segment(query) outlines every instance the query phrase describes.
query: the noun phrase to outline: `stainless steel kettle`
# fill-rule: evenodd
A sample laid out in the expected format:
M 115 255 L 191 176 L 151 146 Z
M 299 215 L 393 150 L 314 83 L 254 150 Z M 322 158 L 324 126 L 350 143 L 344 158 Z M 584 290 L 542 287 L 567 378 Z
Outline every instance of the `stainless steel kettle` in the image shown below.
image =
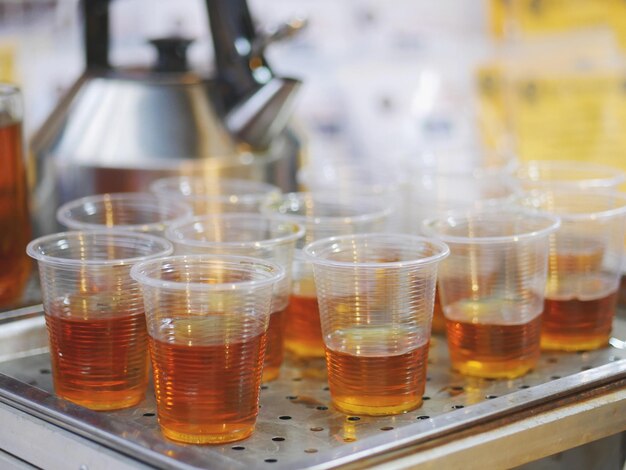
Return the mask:
M 57 207 L 68 200 L 94 193 L 145 190 L 150 182 L 159 177 L 176 174 L 205 174 L 214 177 L 236 177 L 272 182 L 286 191 L 295 190 L 300 147 L 299 140 L 286 126 L 299 80 L 275 77 L 263 54 L 268 38 L 257 34 L 245 0 L 206 0 L 215 53 L 215 75 L 208 79 L 188 69 L 185 52 L 191 41 L 179 37 L 163 38 L 151 41 L 158 51 L 158 60 L 151 69 L 116 69 L 109 64 L 109 0 L 84 0 L 86 70 L 34 136 L 31 143 L 32 210 L 37 234 L 57 230 L 54 214 Z M 283 36 L 299 29 L 303 24 L 297 22 L 285 26 L 276 36 Z

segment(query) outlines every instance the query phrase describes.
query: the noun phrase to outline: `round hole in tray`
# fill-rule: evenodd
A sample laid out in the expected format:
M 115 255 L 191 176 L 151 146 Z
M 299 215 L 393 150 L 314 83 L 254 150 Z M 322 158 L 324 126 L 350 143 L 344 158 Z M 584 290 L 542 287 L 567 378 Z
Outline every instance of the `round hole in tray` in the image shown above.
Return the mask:
M 267 385 L 263 385 L 259 388 L 261 388 L 261 390 L 267 390 L 269 387 Z
M 558 363 L 558 358 L 554 357 L 548 357 L 546 360 L 547 363 L 553 364 Z
M 305 449 L 304 452 L 307 453 L 317 453 L 318 451 L 318 449 L 312 448 L 308 448 L 310 449 Z
M 292 379 L 292 381 L 297 382 L 303 381 L 302 380 L 302 378 L 300 377 L 296 377 Z
M 265 459 L 264 462 L 269 463 L 275 463 L 279 460 L 272 458 L 267 458 L 269 459 Z
M 486 397 L 484 398 L 489 399 L 494 399 L 498 397 L 497 395 L 486 395 Z
M 394 427 L 390 426 L 385 426 L 380 428 L 381 431 L 389 431 L 394 429 Z
M 430 382 L 431 381 L 431 377 L 429 376 L 427 376 L 426 379 L 427 382 Z
M 449 388 L 452 390 L 455 391 L 464 391 L 464 387 L 462 386 L 453 386 Z
M 452 408 L 455 409 L 460 409 L 464 408 L 464 405 L 453 405 Z
M 426 401 L 431 399 L 431 397 L 429 396 L 424 396 L 423 395 L 422 400 Z
M 39 370 L 40 374 L 45 374 L 43 375 L 49 374 L 51 373 L 50 369 L 44 368 L 43 368 Z
M 355 416 L 351 416 L 347 418 L 347 420 L 352 421 L 359 421 L 360 419 L 360 417 Z
M 419 417 L 418 415 L 416 419 L 421 420 L 431 419 L 430 418 L 430 416 L 426 415 L 420 415 Z
M 526 389 L 530 388 L 530 386 L 525 384 L 523 384 L 519 386 L 519 389 Z
M 285 397 L 285 398 L 289 400 L 295 400 L 299 397 L 297 396 L 290 395 Z
M 235 446 L 231 447 L 232 450 L 236 450 L 239 451 L 247 449 L 243 446 L 237 445 L 239 446 Z
M 486 378 L 482 379 L 488 382 L 493 382 L 497 380 L 497 379 L 489 377 L 490 378 Z
M 323 411 L 328 410 L 328 407 L 326 406 L 317 406 L 316 409 L 319 410 Z
M 279 416 L 279 419 L 282 420 L 291 420 L 292 418 L 291 416 L 283 415 L 284 416 Z
M 37 386 L 38 384 L 37 380 L 32 380 L 27 383 L 32 386 Z
M 551 379 L 556 380 L 556 379 L 560 379 L 562 377 L 558 375 L 553 375 L 552 377 L 551 375 Z
M 592 369 L 592 366 L 587 365 L 582 367 L 581 366 L 581 371 L 587 371 Z
M 329 387 L 327 386 L 326 386 L 321 390 L 325 391 L 329 391 Z
M 142 416 L 147 417 L 154 417 L 155 415 L 155 413 L 153 412 L 147 412 L 142 414 L 144 415 Z
M 324 430 L 324 428 L 322 427 L 314 427 L 310 428 L 310 431 L 315 432 L 319 432 Z
M 284 437 L 276 436 L 278 437 L 274 437 L 273 436 L 272 441 L 280 442 L 285 441 L 285 438 Z
M 353 437 L 347 437 L 343 438 L 343 441 L 347 443 L 351 442 L 355 442 L 357 439 Z

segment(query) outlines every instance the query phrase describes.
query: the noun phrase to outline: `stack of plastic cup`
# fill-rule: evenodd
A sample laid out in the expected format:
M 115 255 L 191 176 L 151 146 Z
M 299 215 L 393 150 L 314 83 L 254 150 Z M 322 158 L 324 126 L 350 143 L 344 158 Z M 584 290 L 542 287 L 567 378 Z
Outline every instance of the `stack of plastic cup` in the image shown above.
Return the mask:
M 540 356 L 540 336 L 549 247 L 549 236 L 557 230 L 560 222 L 556 216 L 509 210 L 499 210 L 446 216 L 425 221 L 424 232 L 446 242 L 450 249 L 450 257 L 441 264 L 438 281 L 441 302 L 446 321 L 446 329 L 452 367 L 465 375 L 489 378 L 513 378 L 525 374 L 535 366 Z
M 386 415 L 402 413 L 420 407 L 425 385 L 428 348 L 438 263 L 448 255 L 448 247 L 443 243 L 415 236 L 398 234 L 359 234 L 319 240 L 306 246 L 304 252 L 313 264 L 317 289 L 331 396 L 334 406 L 347 414 Z
M 141 263 L 133 267 L 131 275 L 142 286 L 154 376 L 159 424 L 164 435 L 176 441 L 200 444 L 229 442 L 246 438 L 253 432 L 259 407 L 259 393 L 273 287 L 284 275 L 284 270 L 277 264 L 252 258 L 232 256 L 199 256 L 168 257 Z
M 190 206 L 181 201 L 159 199 L 150 194 L 138 193 L 112 193 L 91 196 L 71 201 L 62 205 L 57 212 L 57 220 L 67 228 L 79 230 L 90 230 L 111 229 L 158 234 L 163 234 L 166 228 L 170 224 L 182 221 L 192 217 L 193 213 Z
M 130 276 L 131 267 L 142 261 L 172 254 L 172 244 L 165 239 L 151 235 L 108 230 L 104 231 L 58 233 L 37 239 L 28 244 L 27 253 L 38 261 L 45 316 L 49 336 L 54 386 L 58 396 L 95 410 L 110 410 L 131 407 L 144 399 L 148 378 L 147 339 L 143 300 L 139 286 Z
M 263 381 L 269 381 L 278 378 L 283 358 L 284 328 L 284 318 L 291 291 L 291 272 L 296 241 L 304 235 L 303 226 L 292 222 L 272 219 L 271 217 L 259 214 L 232 213 L 200 217 L 171 226 L 166 233 L 167 238 L 174 243 L 176 254 L 224 254 L 248 256 L 275 262 L 284 268 L 286 274 L 283 280 L 278 283 L 274 291 L 267 338 L 267 347 L 263 372 Z
M 336 235 L 383 231 L 386 225 L 391 209 L 386 203 L 375 198 L 335 198 L 332 194 L 324 195 L 313 193 L 291 193 L 263 207 L 263 211 L 281 220 L 299 223 L 305 228 L 304 242 L 308 242 Z M 300 250 L 296 250 L 294 258 L 292 292 L 286 317 L 285 336 L 285 348 L 300 358 L 317 358 L 324 357 L 324 345 L 322 337 L 318 306 L 312 267 L 309 261 L 304 258 Z
M 159 199 L 183 201 L 191 205 L 196 215 L 203 215 L 230 212 L 259 212 L 261 205 L 268 200 L 278 197 L 281 193 L 280 188 L 267 183 L 249 180 L 195 177 L 172 177 L 157 180 L 150 185 L 150 189 Z

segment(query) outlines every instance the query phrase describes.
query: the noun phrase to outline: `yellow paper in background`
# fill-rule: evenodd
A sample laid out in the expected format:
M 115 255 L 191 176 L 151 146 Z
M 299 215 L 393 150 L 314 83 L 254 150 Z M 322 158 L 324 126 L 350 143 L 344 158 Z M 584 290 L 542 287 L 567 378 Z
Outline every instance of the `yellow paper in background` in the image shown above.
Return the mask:
M 503 138 L 508 132 L 509 128 L 504 100 L 503 84 L 503 73 L 502 66 L 495 62 L 490 64 L 484 65 L 478 68 L 476 74 L 476 83 L 478 98 L 478 122 L 481 139 L 487 149 L 497 149 L 502 142 Z
M 17 51 L 15 45 L 11 42 L 3 42 L 0 37 L 0 81 L 5 82 L 16 82 L 15 61 L 16 53 Z

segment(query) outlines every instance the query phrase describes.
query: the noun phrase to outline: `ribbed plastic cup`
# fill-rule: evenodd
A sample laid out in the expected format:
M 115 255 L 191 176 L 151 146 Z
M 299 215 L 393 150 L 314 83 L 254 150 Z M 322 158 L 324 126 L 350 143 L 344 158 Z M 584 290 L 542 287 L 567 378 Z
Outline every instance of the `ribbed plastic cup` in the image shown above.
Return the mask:
M 304 235 L 303 226 L 293 222 L 278 220 L 259 214 L 231 213 L 211 216 L 203 216 L 169 227 L 165 236 L 174 243 L 176 254 L 225 254 L 249 256 L 274 262 L 285 268 L 285 278 L 276 284 L 273 294 L 272 306 L 267 337 L 267 345 L 263 370 L 263 382 L 278 378 L 283 360 L 284 326 L 285 312 L 288 306 L 291 290 L 291 274 L 296 241 Z
M 515 174 L 523 190 L 544 189 L 559 189 L 563 190 L 588 189 L 615 189 L 626 180 L 626 175 L 618 169 L 613 167 L 586 162 L 572 161 L 556 161 L 530 161 L 520 165 Z
M 315 193 L 291 193 L 263 206 L 262 211 L 279 219 L 299 223 L 305 227 L 305 234 L 298 244 L 332 236 L 358 233 L 383 231 L 392 211 L 385 201 L 363 197 L 343 197 L 339 198 L 332 194 L 326 195 Z M 312 267 L 309 260 L 305 259 L 298 248 L 294 256 L 292 292 L 286 316 L 285 333 L 285 348 L 296 356 L 302 358 L 322 358 L 325 354 Z
M 131 271 L 132 277 L 142 285 L 154 376 L 159 424 L 164 435 L 176 441 L 198 444 L 217 444 L 244 439 L 253 433 L 259 406 L 259 394 L 267 331 L 274 285 L 284 277 L 284 270 L 278 264 L 249 257 L 189 255 L 169 257 L 138 264 Z
M 383 233 L 379 234 L 362 234 L 328 238 L 306 245 L 304 254 L 312 261 L 318 297 L 331 396 L 334 406 L 344 413 L 362 415 L 393 415 L 420 407 L 425 386 L 428 349 L 438 263 L 448 255 L 449 250 L 444 243 L 416 236 Z
M 270 184 L 251 180 L 193 177 L 171 177 L 157 180 L 150 185 L 150 189 L 157 197 L 169 200 L 184 201 L 192 206 L 195 215 L 203 215 L 230 212 L 259 212 L 261 206 L 264 202 L 278 197 L 281 193 L 280 188 Z
M 626 194 L 610 190 L 555 190 L 535 190 L 521 202 L 526 206 L 545 213 L 555 214 L 561 218 L 562 224 L 559 230 L 551 236 L 548 280 L 546 289 L 541 342 L 542 348 L 571 351 L 597 349 L 608 344 L 616 308 L 621 270 L 626 220 Z
M 177 201 L 160 199 L 148 193 L 108 193 L 77 199 L 64 204 L 57 210 L 57 220 L 66 227 L 75 230 L 91 230 L 112 229 L 137 232 L 150 233 L 157 235 L 162 235 L 169 224 L 175 223 L 192 217 L 193 213 L 190 206 L 181 201 Z
M 45 316 L 49 338 L 53 380 L 56 393 L 60 397 L 94 410 L 112 410 L 134 406 L 144 398 L 148 379 L 147 333 L 145 324 L 143 300 L 139 286 L 130 276 L 130 268 L 140 261 L 172 254 L 172 245 L 166 239 L 151 235 L 107 230 L 103 231 L 57 233 L 36 239 L 27 246 L 27 253 L 38 261 Z
M 557 230 L 560 221 L 557 217 L 516 210 L 484 211 L 471 214 L 450 215 L 424 221 L 424 232 L 445 242 L 450 248 L 450 256 L 441 265 L 438 279 L 440 298 L 446 320 L 447 337 L 452 367 L 465 375 L 489 378 L 513 378 L 523 375 L 535 367 L 540 355 L 540 334 L 547 269 L 549 236 Z

